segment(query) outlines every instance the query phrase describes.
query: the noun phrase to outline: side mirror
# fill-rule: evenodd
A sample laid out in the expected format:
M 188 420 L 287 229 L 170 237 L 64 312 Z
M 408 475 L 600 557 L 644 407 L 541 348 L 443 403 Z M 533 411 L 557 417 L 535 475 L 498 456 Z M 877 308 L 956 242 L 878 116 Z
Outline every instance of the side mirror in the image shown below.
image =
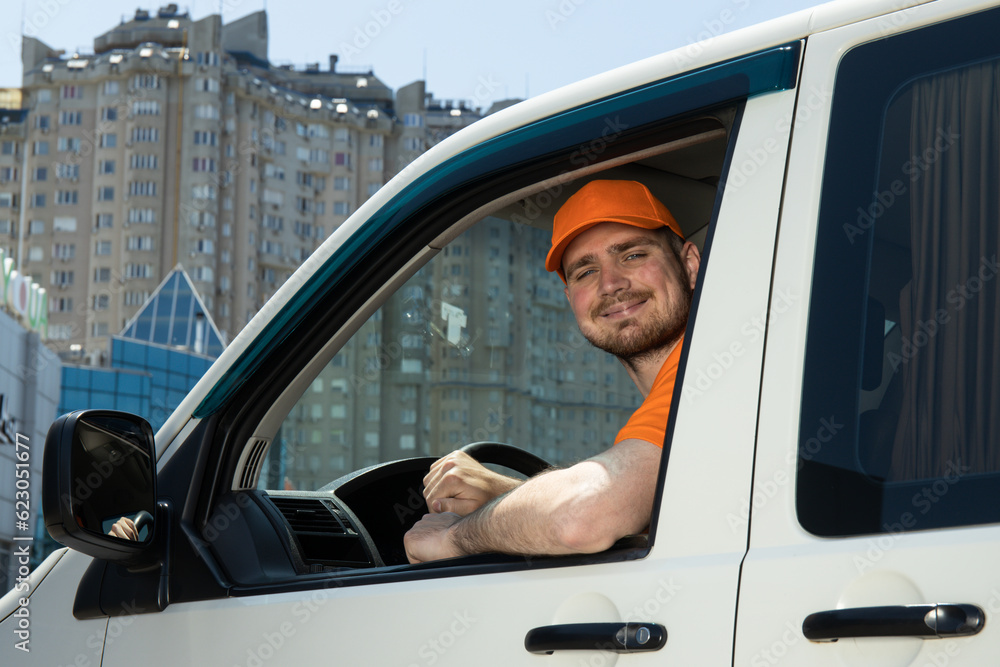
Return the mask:
M 142 554 L 152 542 L 155 530 L 156 496 L 153 434 L 150 425 L 144 419 L 127 413 L 104 410 L 86 410 L 68 414 L 57 419 L 49 429 L 44 446 L 42 504 L 45 525 L 51 537 L 60 543 L 97 558 L 122 562 L 130 561 Z M 110 535 L 113 524 L 127 516 L 136 524 L 139 539 L 127 539 Z

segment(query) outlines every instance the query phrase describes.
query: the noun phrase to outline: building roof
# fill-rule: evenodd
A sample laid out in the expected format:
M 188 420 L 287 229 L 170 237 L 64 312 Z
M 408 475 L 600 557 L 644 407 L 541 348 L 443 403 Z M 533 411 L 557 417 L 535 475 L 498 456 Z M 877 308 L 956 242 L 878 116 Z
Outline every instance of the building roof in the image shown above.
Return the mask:
M 169 273 L 136 314 L 125 326 L 120 335 L 125 338 L 175 347 L 182 347 L 196 353 L 217 358 L 227 345 L 187 273 L 179 264 Z

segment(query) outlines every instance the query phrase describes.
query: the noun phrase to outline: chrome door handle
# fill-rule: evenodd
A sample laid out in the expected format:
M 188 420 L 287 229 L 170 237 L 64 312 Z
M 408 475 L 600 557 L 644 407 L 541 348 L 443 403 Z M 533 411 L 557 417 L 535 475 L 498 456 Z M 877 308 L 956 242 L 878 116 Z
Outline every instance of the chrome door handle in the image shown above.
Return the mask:
M 668 633 L 662 625 L 651 623 L 579 623 L 545 626 L 532 629 L 526 634 L 524 642 L 527 651 L 538 654 L 550 654 L 557 650 L 590 650 L 622 653 L 645 652 L 658 650 L 665 645 Z
M 802 628 L 804 636 L 811 641 L 835 641 L 840 638 L 863 637 L 908 637 L 939 638 L 974 635 L 981 630 L 985 622 L 985 614 L 979 606 L 969 604 L 939 603 L 929 604 L 867 607 L 831 610 L 811 614 L 804 620 Z

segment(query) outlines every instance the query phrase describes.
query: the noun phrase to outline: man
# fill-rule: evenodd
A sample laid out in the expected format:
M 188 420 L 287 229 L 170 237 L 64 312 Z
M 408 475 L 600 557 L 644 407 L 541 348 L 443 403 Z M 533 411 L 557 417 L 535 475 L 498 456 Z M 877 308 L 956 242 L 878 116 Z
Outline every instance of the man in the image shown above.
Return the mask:
M 489 470 L 459 451 L 435 461 L 424 481 L 424 494 L 430 511 L 404 537 L 405 550 L 411 563 L 485 552 L 531 555 L 594 553 L 608 548 L 622 537 L 643 531 L 650 522 L 658 469 L 682 341 L 701 257 L 696 245 L 684 241 L 680 228 L 669 211 L 642 184 L 632 181 L 592 181 L 580 189 L 555 214 L 552 244 L 545 267 L 558 273 L 565 283 L 565 292 L 582 334 L 594 345 L 618 357 L 645 399 L 618 435 L 612 449 L 565 469 L 547 471 L 522 483 Z

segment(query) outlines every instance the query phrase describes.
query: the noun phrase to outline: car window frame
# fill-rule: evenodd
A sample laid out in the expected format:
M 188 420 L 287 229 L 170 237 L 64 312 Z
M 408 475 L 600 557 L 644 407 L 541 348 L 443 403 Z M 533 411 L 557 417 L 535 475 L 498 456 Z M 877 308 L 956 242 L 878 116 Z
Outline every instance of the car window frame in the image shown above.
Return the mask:
M 569 155 L 601 134 L 610 113 L 625 115 L 629 130 L 587 167 L 594 172 L 618 160 L 627 160 L 670 138 L 661 136 L 680 120 L 693 118 L 708 108 L 736 107 L 736 120 L 727 141 L 727 154 L 721 177 L 724 183 L 738 131 L 742 103 L 753 95 L 796 87 L 802 44 L 794 42 L 645 86 L 554 116 L 491 140 L 417 178 L 403 201 L 392 200 L 380 207 L 367 224 L 337 249 L 262 330 L 234 366 L 231 376 L 218 383 L 195 411 L 195 417 L 210 417 L 221 437 L 211 439 L 207 469 L 190 517 L 195 533 L 208 523 L 216 497 L 231 490 L 234 472 L 264 408 L 324 346 L 318 343 L 297 354 L 297 360 L 271 372 L 265 382 L 260 380 L 264 360 L 274 353 L 287 360 L 294 339 L 315 340 L 314 331 L 337 331 L 328 341 L 351 334 L 379 306 L 379 296 L 387 285 L 397 289 L 440 245 L 461 233 L 471 221 L 501 201 L 515 199 L 558 178 L 569 180 L 578 175 L 564 168 Z M 441 564 L 428 564 L 398 572 L 357 573 L 343 578 L 355 583 L 436 576 L 551 565 L 545 560 L 482 563 L 482 558 L 470 557 L 472 564 L 448 564 L 447 574 L 440 574 Z M 642 557 L 638 553 L 560 557 L 560 566 Z M 346 282 L 356 285 L 377 284 L 368 294 L 335 294 L 337 285 Z M 281 590 L 315 587 L 316 577 L 280 583 Z M 670 447 L 665 447 L 656 491 L 659 499 Z M 401 259 L 394 264 L 363 261 L 374 254 Z M 327 313 L 325 322 L 308 322 L 316 310 Z M 711 220 L 717 216 L 723 193 L 721 185 Z M 696 289 L 689 326 L 694 324 L 698 295 Z M 475 183 L 477 187 L 461 189 L 462 181 Z M 526 142 L 534 150 L 521 155 Z M 650 536 L 655 535 L 655 513 Z M 352 313 L 351 317 L 329 313 Z

